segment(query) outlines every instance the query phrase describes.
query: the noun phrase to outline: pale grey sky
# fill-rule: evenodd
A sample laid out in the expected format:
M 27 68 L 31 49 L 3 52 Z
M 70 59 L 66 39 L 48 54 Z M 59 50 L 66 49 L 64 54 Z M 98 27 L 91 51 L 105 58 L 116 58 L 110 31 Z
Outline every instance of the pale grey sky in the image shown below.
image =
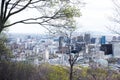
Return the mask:
M 105 26 L 109 24 L 109 20 L 108 17 L 110 17 L 112 15 L 113 11 L 113 5 L 111 1 L 113 0 L 84 0 L 84 2 L 88 3 L 81 9 L 82 15 L 81 17 L 76 19 L 78 24 L 77 26 L 82 26 L 78 31 L 82 32 L 82 31 L 86 32 L 84 31 L 93 31 L 106 32 L 104 33 L 108 32 L 108 31 Z M 45 29 L 39 26 L 35 25 L 30 25 L 18 24 L 9 28 L 9 32 L 20 33 L 44 33 Z M 22 12 L 23 15 L 22 16 L 18 14 L 19 15 L 14 16 L 11 20 L 22 18 L 24 18 L 26 16 L 36 15 L 33 13 L 29 13 L 29 11 L 26 15 L 26 12 Z
M 95 31 L 104 32 L 108 32 L 108 30 L 106 28 L 107 25 L 109 25 L 109 21 L 108 17 L 110 17 L 113 13 L 113 5 L 112 0 L 103 0 L 105 1 L 101 0 L 85 0 L 87 3 L 85 7 L 81 9 L 83 10 L 81 10 L 82 12 L 83 17 L 82 15 L 81 18 L 80 18 L 76 21 L 81 23 L 79 24 L 82 24 L 83 27 L 79 30 L 83 31 Z

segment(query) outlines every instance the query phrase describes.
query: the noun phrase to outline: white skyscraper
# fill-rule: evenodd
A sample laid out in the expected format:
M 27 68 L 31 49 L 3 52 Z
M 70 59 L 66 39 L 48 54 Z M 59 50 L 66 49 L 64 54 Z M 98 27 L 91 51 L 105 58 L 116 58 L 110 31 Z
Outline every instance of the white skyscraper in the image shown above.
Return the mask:
M 120 42 L 117 42 L 113 43 L 113 56 L 116 58 L 120 58 Z
M 45 49 L 45 52 L 43 56 L 45 62 L 47 62 L 49 59 L 49 53 L 48 49 Z

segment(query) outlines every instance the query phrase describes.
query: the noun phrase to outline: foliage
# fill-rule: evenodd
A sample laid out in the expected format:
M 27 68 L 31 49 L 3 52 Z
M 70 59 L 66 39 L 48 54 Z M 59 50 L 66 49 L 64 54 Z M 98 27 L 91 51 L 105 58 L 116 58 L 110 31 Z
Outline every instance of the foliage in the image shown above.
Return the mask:
M 64 8 L 66 9 L 63 9 L 63 12 L 67 18 L 80 17 L 81 16 L 80 12 L 79 8 L 78 10 L 75 6 L 69 6 L 69 5 Z
M 45 28 L 49 30 L 48 25 L 51 26 L 53 26 L 50 24 L 57 23 L 55 22 L 59 20 L 64 21 L 68 19 L 68 18 L 79 17 L 80 15 L 80 10 L 78 9 L 81 3 L 80 4 L 79 0 L 24 0 L 26 1 L 20 0 L 1 0 L 0 3 L 0 7 L 1 5 L 0 10 L 1 8 L 0 15 L 0 33 L 2 32 L 4 28 L 12 26 L 19 23 L 28 24 L 36 24 L 40 25 Z M 13 16 L 20 13 L 25 10 L 27 9 L 28 11 L 31 10 L 38 11 L 38 14 L 34 16 L 34 15 L 27 18 L 26 16 L 24 19 L 17 20 L 11 21 L 9 24 L 8 19 L 9 21 L 12 17 Z M 76 2 L 74 1 L 79 2 L 76 4 L 72 2 Z
M 6 47 L 5 43 L 7 39 L 4 33 L 1 33 L 0 36 L 0 61 L 3 60 L 9 60 L 10 58 L 11 57 L 12 57 L 11 51 Z
M 38 66 L 36 66 L 22 62 L 15 62 L 1 61 L 0 64 L 0 80 L 69 80 L 69 74 L 68 72 L 69 68 L 64 66 L 54 65 L 52 65 L 45 63 Z M 120 73 L 118 73 L 115 71 L 110 71 L 105 69 L 99 68 L 94 69 L 83 67 L 74 67 L 74 71 L 73 80 L 120 80 Z
M 35 71 L 35 70 L 32 65 L 26 64 L 19 62 L 15 63 L 6 61 L 1 61 L 0 64 L 1 65 L 0 68 L 0 80 L 35 80 L 31 78 L 34 76 L 32 76 L 34 71 Z
M 105 79 L 107 75 L 107 71 L 103 69 L 99 68 L 95 68 L 97 69 L 88 69 L 88 71 L 87 71 L 89 75 L 87 76 L 89 76 L 94 80 L 104 80 Z
M 37 71 L 39 71 L 39 74 L 43 76 L 41 76 L 42 79 L 40 80 L 68 80 L 68 77 L 67 70 L 61 66 L 58 66 L 46 64 L 43 64 L 39 66 Z

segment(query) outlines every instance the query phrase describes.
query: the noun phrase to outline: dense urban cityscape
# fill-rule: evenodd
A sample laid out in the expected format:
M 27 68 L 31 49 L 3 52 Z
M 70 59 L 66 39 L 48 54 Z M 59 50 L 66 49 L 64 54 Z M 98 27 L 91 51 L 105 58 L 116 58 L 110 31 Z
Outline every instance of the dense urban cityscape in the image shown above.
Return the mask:
M 63 36 L 58 36 L 54 37 L 47 35 L 31 35 L 27 34 L 23 36 L 23 34 L 10 34 L 8 38 L 8 40 L 7 45 L 12 52 L 14 56 L 15 57 L 11 59 L 14 61 L 22 61 L 36 65 L 40 65 L 42 63 L 48 62 L 49 64 L 60 65 L 69 66 L 69 62 L 68 61 L 69 57 L 68 50 L 68 44 L 70 40 L 70 39 Z M 81 65 L 85 67 L 94 66 L 102 67 L 106 67 L 111 66 L 113 70 L 119 71 L 120 69 L 120 59 L 119 61 L 120 53 L 119 55 L 120 49 L 119 51 L 120 43 L 120 36 L 104 36 L 98 35 L 100 36 L 94 36 L 88 33 L 84 33 L 86 34 L 80 34 L 76 36 L 76 35 L 71 38 L 71 44 L 70 42 L 71 48 L 71 53 L 75 55 L 79 53 L 79 57 L 77 58 L 76 65 Z M 113 58 L 113 59 L 117 59 L 115 63 L 108 63 L 108 60 Z M 91 62 L 92 61 L 94 62 Z

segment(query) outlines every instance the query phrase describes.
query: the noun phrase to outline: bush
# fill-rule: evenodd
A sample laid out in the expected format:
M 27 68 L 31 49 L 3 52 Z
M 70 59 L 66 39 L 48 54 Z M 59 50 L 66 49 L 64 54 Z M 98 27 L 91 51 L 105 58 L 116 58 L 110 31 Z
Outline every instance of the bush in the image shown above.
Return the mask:
M 33 66 L 33 65 L 22 62 L 15 62 L 1 61 L 0 64 L 0 80 L 69 80 L 69 67 L 55 65 L 45 64 L 47 63 L 43 64 L 42 64 L 39 66 Z M 120 80 L 120 74 L 114 71 L 111 71 L 99 68 L 94 69 L 90 68 L 77 67 L 76 69 L 74 66 L 74 73 L 73 77 L 74 79 L 72 80 Z
M 41 80 L 68 80 L 68 72 L 64 67 L 60 66 L 51 65 L 47 64 L 43 64 L 39 66 L 37 70 L 37 73 L 40 79 Z
M 33 80 L 35 79 L 32 79 L 32 75 L 34 74 L 35 69 L 32 65 L 28 64 L 26 64 L 19 62 L 15 63 L 6 61 L 1 61 L 0 64 L 1 65 L 0 68 L 0 80 Z
M 0 61 L 3 60 L 8 60 L 6 61 L 10 60 L 11 55 L 11 51 L 6 47 L 4 41 L 0 40 Z

